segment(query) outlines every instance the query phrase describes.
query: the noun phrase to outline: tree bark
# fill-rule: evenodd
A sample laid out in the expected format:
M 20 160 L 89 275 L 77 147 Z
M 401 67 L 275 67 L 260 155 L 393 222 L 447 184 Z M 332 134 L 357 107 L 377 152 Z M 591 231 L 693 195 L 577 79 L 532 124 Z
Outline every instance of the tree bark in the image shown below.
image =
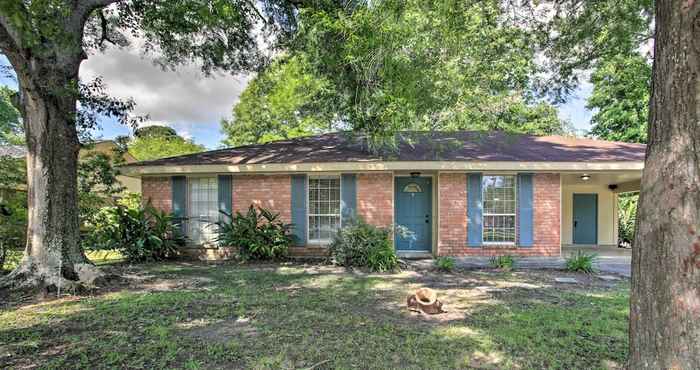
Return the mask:
M 700 4 L 692 0 L 657 0 L 656 5 L 656 29 L 652 95 L 650 103 L 649 134 L 646 161 L 641 187 L 636 237 L 632 258 L 632 287 L 630 313 L 630 369 L 697 369 L 700 363 L 700 104 Z
M 16 287 L 37 287 L 46 292 L 61 289 L 70 290 L 94 283 L 101 275 L 85 256 L 81 247 L 79 234 L 77 174 L 79 144 L 76 123 L 78 69 L 82 58 L 81 52 L 56 58 L 41 59 L 33 57 L 24 65 L 21 60 L 16 60 L 14 66 L 18 76 L 27 144 L 28 218 L 27 244 L 22 262 L 5 280 L 4 284 Z

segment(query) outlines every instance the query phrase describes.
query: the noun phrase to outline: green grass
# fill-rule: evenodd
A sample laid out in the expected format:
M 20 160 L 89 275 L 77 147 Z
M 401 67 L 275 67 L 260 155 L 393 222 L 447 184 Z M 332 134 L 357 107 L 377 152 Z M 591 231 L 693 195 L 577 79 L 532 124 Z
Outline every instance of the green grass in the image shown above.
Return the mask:
M 104 265 L 124 261 L 123 256 L 118 251 L 112 250 L 105 251 L 87 251 L 86 255 L 91 261 L 97 265 Z M 18 265 L 22 258 L 24 250 L 10 249 L 7 253 L 4 266 L 0 266 L 0 273 L 3 268 L 7 271 L 11 271 Z
M 628 287 L 625 282 L 614 286 L 590 285 L 583 290 L 555 288 L 548 273 L 523 274 L 466 272 L 448 275 L 427 272 L 386 275 L 357 275 L 330 268 L 305 268 L 297 265 L 257 267 L 229 265 L 214 266 L 170 263 L 141 266 L 128 273 L 150 277 L 141 285 L 92 297 L 72 298 L 0 309 L 0 368 L 40 367 L 57 369 L 66 368 L 307 368 L 317 364 L 319 368 L 507 368 L 529 369 L 550 368 L 573 369 L 603 368 L 610 364 L 623 365 L 627 354 Z M 428 286 L 437 290 L 449 313 L 429 317 L 407 312 L 404 306 L 407 293 L 420 286 Z M 483 287 L 494 288 L 485 294 Z

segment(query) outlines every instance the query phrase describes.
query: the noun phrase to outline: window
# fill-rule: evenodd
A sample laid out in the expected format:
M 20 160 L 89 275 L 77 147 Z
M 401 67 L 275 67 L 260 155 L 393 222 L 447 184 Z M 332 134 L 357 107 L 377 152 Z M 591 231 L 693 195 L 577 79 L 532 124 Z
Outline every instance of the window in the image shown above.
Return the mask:
M 218 181 L 216 177 L 194 177 L 188 179 L 188 183 L 189 217 L 187 229 L 188 236 L 195 245 L 214 243 L 217 233 L 216 227 L 212 224 L 218 220 Z
M 483 176 L 483 237 L 484 243 L 501 244 L 510 244 L 516 242 L 516 180 L 515 176 Z
M 309 241 L 312 243 L 328 243 L 340 226 L 340 177 L 309 177 L 308 195 L 309 205 L 308 211 L 309 225 Z
M 409 183 L 403 188 L 403 192 L 408 193 L 418 193 L 422 192 L 422 189 L 418 184 L 414 183 Z

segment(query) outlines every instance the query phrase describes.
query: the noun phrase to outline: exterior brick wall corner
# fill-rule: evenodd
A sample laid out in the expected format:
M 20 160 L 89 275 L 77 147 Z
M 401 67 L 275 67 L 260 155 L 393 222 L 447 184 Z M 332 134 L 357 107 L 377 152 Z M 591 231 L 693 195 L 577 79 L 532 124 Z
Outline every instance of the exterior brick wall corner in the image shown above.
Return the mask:
M 392 227 L 394 220 L 394 206 L 393 202 L 394 194 L 394 182 L 393 173 L 381 172 L 383 173 L 360 173 L 357 177 L 357 214 L 370 224 L 381 227 Z
M 150 201 L 153 207 L 165 212 L 172 212 L 172 185 L 170 177 L 143 177 L 141 181 L 142 189 L 142 199 L 144 203 Z

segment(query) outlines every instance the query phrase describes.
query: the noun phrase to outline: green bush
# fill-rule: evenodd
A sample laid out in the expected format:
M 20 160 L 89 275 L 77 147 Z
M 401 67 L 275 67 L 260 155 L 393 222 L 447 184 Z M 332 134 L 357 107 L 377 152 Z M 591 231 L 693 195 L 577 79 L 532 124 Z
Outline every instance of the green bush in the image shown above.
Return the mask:
M 497 268 L 505 271 L 509 271 L 513 269 L 515 262 L 515 257 L 508 255 L 501 256 L 493 256 L 490 260 L 490 264 L 493 268 Z
M 128 207 L 121 204 L 111 207 L 105 207 L 96 212 L 88 223 L 88 230 L 83 239 L 83 244 L 86 250 L 117 250 L 129 261 L 133 262 L 154 261 L 168 259 L 176 256 L 178 247 L 184 245 L 185 239 L 174 225 L 172 216 L 156 209 L 149 204 L 144 206 Z
M 27 219 L 27 193 L 23 191 L 18 191 L 6 189 L 0 189 L 0 272 L 7 261 L 10 269 L 12 266 L 13 256 L 22 251 L 26 243 Z
M 435 262 L 436 267 L 440 270 L 443 271 L 448 272 L 452 271 L 455 267 L 455 262 L 454 258 L 450 257 L 438 257 Z
M 278 259 L 286 256 L 289 247 L 293 241 L 290 233 L 292 225 L 283 223 L 279 218 L 279 214 L 275 214 L 264 208 L 251 205 L 245 215 L 237 211 L 234 216 L 221 212 L 226 216 L 225 220 L 216 223 L 219 229 L 217 240 L 218 245 L 224 247 L 238 247 L 241 257 L 246 260 L 251 259 L 257 260 Z
M 621 194 L 618 199 L 618 219 L 619 229 L 618 244 L 622 246 L 630 246 L 633 244 L 634 240 L 636 217 L 638 200 L 639 198 L 638 194 Z
M 566 270 L 572 272 L 578 272 L 591 273 L 595 272 L 593 265 L 597 258 L 597 254 L 587 254 L 581 251 L 578 251 L 577 254 L 566 259 Z
M 394 270 L 398 267 L 399 261 L 390 240 L 388 230 L 370 225 L 360 219 L 352 222 L 338 231 L 329 247 L 330 255 L 336 264 L 343 266 L 367 267 L 373 271 L 381 272 Z

